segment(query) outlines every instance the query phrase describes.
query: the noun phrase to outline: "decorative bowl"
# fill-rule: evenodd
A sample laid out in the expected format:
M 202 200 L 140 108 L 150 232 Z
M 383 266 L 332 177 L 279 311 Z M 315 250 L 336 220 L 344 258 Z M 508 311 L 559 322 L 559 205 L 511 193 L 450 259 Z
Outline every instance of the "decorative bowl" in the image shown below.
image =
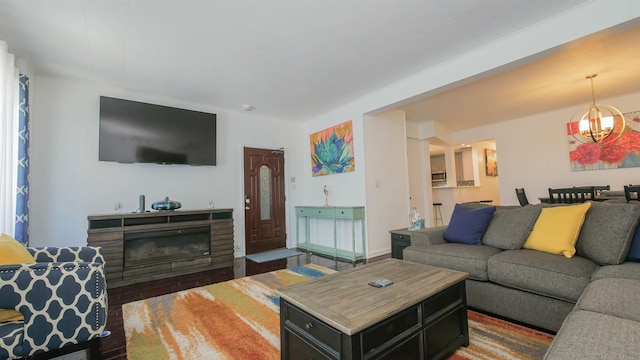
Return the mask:
M 152 209 L 162 211 L 168 211 L 178 209 L 182 206 L 180 202 L 174 200 L 170 200 L 168 196 L 166 196 L 164 200 L 158 201 L 153 203 L 151 207 Z

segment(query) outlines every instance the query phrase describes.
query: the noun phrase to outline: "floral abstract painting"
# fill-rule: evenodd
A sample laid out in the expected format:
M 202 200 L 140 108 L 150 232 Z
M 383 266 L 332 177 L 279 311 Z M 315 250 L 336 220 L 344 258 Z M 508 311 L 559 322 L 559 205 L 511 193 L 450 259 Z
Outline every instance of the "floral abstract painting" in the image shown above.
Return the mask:
M 614 139 L 605 139 L 602 144 L 590 143 L 582 143 L 576 140 L 572 135 L 572 128 L 578 125 L 574 123 L 567 123 L 567 132 L 569 143 L 571 170 L 575 171 L 598 170 L 635 167 L 640 167 L 640 111 L 623 114 L 625 118 L 625 126 L 623 130 L 621 122 L 617 122 L 613 129 L 616 134 L 623 133 Z M 574 134 L 577 129 L 573 129 Z
M 351 120 L 339 124 L 334 126 L 314 133 L 310 135 L 311 164 L 313 177 L 355 171 L 353 148 L 353 130 Z

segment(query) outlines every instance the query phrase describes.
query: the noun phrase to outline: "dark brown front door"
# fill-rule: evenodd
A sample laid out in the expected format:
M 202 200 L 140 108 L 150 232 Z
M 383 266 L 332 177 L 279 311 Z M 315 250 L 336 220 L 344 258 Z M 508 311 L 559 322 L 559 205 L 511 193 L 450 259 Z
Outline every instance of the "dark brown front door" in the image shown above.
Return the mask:
M 286 247 L 285 201 L 284 180 L 284 151 L 252 148 L 244 148 L 245 230 L 245 243 L 246 255 Z

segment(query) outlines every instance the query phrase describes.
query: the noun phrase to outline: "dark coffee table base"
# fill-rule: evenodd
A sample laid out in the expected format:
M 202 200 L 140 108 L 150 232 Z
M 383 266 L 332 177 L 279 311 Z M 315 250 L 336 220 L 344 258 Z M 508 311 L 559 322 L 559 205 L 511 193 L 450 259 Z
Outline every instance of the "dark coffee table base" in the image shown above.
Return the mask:
M 342 359 L 346 360 L 369 359 L 444 359 L 454 352 L 459 346 L 468 346 L 469 342 L 465 284 L 464 279 L 448 288 L 398 313 L 394 314 L 359 332 L 351 335 L 342 332 L 281 298 L 281 359 Z

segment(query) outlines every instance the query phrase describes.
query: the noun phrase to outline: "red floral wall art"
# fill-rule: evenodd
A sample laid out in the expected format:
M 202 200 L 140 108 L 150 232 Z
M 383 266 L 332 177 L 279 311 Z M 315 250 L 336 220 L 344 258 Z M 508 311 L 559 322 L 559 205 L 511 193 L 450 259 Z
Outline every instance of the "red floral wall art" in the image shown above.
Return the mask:
M 605 139 L 602 144 L 590 143 L 582 143 L 576 140 L 572 135 L 572 128 L 576 127 L 577 123 L 567 123 L 567 132 L 569 144 L 571 171 L 599 170 L 635 167 L 640 167 L 640 111 L 623 114 L 625 118 L 625 126 L 623 130 L 620 122 L 616 122 L 614 132 L 618 134 L 622 131 L 622 135 L 614 139 Z

